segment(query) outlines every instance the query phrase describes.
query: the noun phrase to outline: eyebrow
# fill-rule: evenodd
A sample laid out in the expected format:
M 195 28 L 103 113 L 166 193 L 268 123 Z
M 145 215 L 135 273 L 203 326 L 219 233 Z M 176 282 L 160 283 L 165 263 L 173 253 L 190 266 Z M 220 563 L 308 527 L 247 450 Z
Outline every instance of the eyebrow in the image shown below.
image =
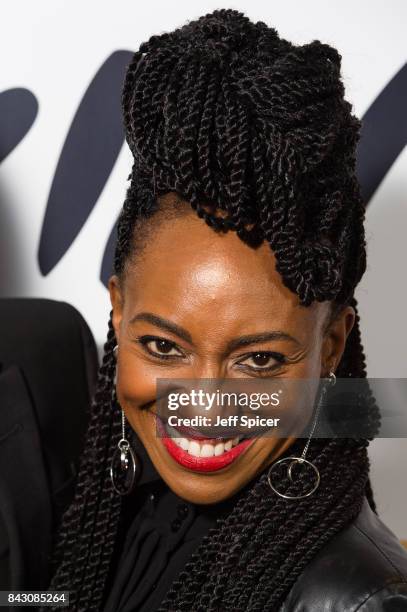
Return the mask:
M 273 340 L 284 340 L 292 342 L 300 346 L 300 342 L 295 338 L 289 334 L 285 332 L 279 331 L 270 331 L 268 332 L 263 332 L 256 334 L 248 335 L 237 338 L 230 341 L 227 346 L 227 351 L 231 352 L 236 349 L 242 347 L 257 343 Z
M 129 323 L 131 325 L 138 321 L 145 321 L 153 325 L 171 333 L 175 335 L 192 344 L 193 344 L 192 337 L 190 333 L 186 330 L 180 326 L 170 321 L 152 313 L 146 312 L 142 312 L 132 317 Z
M 226 352 L 231 352 L 241 347 L 261 342 L 273 340 L 284 340 L 292 342 L 300 346 L 300 342 L 288 333 L 280 331 L 268 331 L 239 337 L 232 340 L 227 344 Z M 132 325 L 138 321 L 145 321 L 177 336 L 191 344 L 193 343 L 191 334 L 184 328 L 158 315 L 148 312 L 141 312 L 131 318 L 129 324 Z

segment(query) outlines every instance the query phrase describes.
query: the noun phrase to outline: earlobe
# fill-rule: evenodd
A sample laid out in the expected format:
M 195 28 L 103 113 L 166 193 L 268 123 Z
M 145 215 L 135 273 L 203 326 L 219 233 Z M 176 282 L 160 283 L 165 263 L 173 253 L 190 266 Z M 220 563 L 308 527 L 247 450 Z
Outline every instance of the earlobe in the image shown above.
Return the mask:
M 108 283 L 108 287 L 112 309 L 113 310 L 112 317 L 112 322 L 116 337 L 117 342 L 119 343 L 120 329 L 120 325 L 122 318 L 122 307 L 123 303 L 122 294 L 119 278 L 116 275 L 112 275 L 109 279 Z

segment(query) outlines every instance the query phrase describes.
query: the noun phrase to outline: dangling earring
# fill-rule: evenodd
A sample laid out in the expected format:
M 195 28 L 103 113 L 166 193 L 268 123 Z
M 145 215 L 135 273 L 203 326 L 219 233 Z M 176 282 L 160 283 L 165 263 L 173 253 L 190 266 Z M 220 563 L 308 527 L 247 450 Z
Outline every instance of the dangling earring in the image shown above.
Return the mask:
M 310 496 L 318 488 L 320 481 L 320 475 L 316 466 L 305 458 L 313 434 L 315 429 L 321 406 L 328 388 L 327 384 L 324 384 L 320 395 L 311 430 L 308 439 L 300 458 L 292 456 L 283 458 L 275 462 L 270 468 L 268 474 L 268 482 L 271 489 L 278 495 L 287 499 L 299 499 Z M 291 482 L 293 482 L 293 476 L 292 471 L 294 466 L 306 464 L 314 471 L 315 481 L 311 489 L 307 493 L 300 495 L 287 495 L 280 492 L 276 489 L 272 482 L 272 473 L 276 466 L 284 463 L 289 462 L 287 469 L 287 475 Z M 332 386 L 336 384 L 336 376 L 334 372 L 330 371 L 328 384 Z
M 122 428 L 122 436 L 118 443 L 118 448 L 114 453 L 111 461 L 110 472 L 110 476 L 113 488 L 120 496 L 128 495 L 133 489 L 136 479 L 140 471 L 140 463 L 138 457 L 133 451 L 128 440 L 126 439 L 125 428 L 126 421 L 124 412 L 121 408 Z M 115 388 L 116 386 L 116 372 L 115 372 L 112 396 L 115 398 L 116 394 Z M 117 359 L 117 354 L 118 344 L 112 349 Z

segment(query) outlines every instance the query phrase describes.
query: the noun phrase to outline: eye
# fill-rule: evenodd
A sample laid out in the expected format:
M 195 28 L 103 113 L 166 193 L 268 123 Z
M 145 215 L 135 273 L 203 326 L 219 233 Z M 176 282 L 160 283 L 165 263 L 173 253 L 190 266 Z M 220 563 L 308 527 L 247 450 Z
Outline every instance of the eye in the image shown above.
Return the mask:
M 250 369 L 258 371 L 268 371 L 278 366 L 286 361 L 284 356 L 280 353 L 273 352 L 267 351 L 260 351 L 246 355 L 244 359 L 238 362 L 239 365 L 247 365 Z
M 137 339 L 149 353 L 155 356 L 166 359 L 175 357 L 184 356 L 184 353 L 179 349 L 175 343 L 164 338 L 157 337 L 153 336 L 143 336 Z

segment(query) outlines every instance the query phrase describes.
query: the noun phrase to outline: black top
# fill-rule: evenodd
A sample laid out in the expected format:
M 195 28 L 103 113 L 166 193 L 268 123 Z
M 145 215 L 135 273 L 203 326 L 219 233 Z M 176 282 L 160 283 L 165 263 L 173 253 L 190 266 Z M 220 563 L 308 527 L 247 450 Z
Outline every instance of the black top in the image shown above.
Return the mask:
M 210 528 L 216 526 L 217 519 L 228 514 L 236 501 L 236 495 L 220 503 L 209 505 L 194 504 L 186 501 L 175 494 L 157 472 L 138 436 L 132 432 L 130 442 L 141 463 L 141 474 L 132 492 L 123 498 L 123 509 L 116 546 L 106 588 L 103 612 L 154 612 L 160 605 L 169 589 L 191 555 Z
M 223 502 L 211 505 L 198 505 L 187 502 L 173 493 L 157 473 L 140 440 L 132 437 L 131 443 L 143 466 L 137 486 L 130 496 L 125 497 L 120 532 L 107 585 L 105 603 L 102 612 L 156 612 L 170 587 L 210 527 L 216 526 L 217 518 L 228 514 L 236 503 L 238 494 Z M 310 561 L 295 582 L 278 612 L 323 612 L 327 610 L 354 612 L 375 612 L 381 610 L 388 612 L 407 612 L 407 554 L 393 533 L 371 509 L 365 497 L 360 514 L 325 544 Z

